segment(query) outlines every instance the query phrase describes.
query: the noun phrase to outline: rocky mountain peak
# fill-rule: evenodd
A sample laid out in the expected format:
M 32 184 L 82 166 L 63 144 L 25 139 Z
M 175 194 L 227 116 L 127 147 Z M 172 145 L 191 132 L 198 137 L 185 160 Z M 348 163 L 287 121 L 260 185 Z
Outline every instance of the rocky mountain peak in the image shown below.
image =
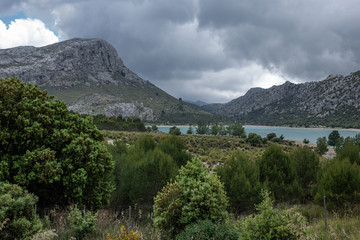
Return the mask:
M 102 84 L 113 83 L 117 84 L 129 81 L 133 81 L 145 84 L 146 82 L 126 67 L 114 48 L 104 40 L 100 39 L 83 39 L 77 38 L 38 48 L 26 46 L 0 50 L 0 78 L 16 76 L 25 81 L 36 83 L 40 86 L 65 86 L 69 87 L 84 83 L 87 84 Z

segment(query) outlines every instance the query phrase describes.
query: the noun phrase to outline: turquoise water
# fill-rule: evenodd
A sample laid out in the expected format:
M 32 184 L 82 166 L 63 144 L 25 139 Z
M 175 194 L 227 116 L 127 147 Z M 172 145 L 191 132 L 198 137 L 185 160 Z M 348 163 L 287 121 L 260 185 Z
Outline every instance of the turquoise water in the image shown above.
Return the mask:
M 258 134 L 263 137 L 270 133 L 275 133 L 279 137 L 280 135 L 284 135 L 285 139 L 292 140 L 298 140 L 303 141 L 305 138 L 310 140 L 311 143 L 316 143 L 317 138 L 322 137 L 328 137 L 329 135 L 334 129 L 321 129 L 299 128 L 291 128 L 279 127 L 257 126 L 244 126 L 246 134 L 253 133 Z M 353 137 L 360 132 L 360 130 L 338 130 L 341 136 L 346 137 L 348 136 Z M 168 133 L 171 126 L 161 126 L 163 127 L 158 127 L 159 131 Z M 179 128 L 183 134 L 187 134 L 186 133 L 189 127 L 187 126 L 179 126 Z M 194 132 L 195 130 L 194 126 L 193 128 Z

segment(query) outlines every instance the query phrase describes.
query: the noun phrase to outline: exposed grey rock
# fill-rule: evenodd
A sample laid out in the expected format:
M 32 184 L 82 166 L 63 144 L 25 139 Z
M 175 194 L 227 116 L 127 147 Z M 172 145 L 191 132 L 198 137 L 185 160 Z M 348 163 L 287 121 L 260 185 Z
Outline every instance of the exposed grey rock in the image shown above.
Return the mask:
M 261 111 L 262 115 L 256 115 L 258 118 L 265 117 L 270 114 L 286 114 L 290 117 L 294 116 L 304 118 L 316 117 L 319 118 L 324 118 L 336 112 L 341 116 L 341 112 L 352 111 L 352 114 L 360 117 L 360 71 L 347 76 L 337 75 L 331 75 L 322 81 L 316 82 L 309 82 L 301 84 L 295 84 L 288 82 L 278 86 L 274 86 L 268 89 L 256 88 L 251 89 L 244 95 L 225 104 L 213 104 L 202 107 L 211 112 L 234 119 L 252 122 L 251 115 L 257 110 Z M 261 123 L 261 119 L 256 119 L 256 123 Z

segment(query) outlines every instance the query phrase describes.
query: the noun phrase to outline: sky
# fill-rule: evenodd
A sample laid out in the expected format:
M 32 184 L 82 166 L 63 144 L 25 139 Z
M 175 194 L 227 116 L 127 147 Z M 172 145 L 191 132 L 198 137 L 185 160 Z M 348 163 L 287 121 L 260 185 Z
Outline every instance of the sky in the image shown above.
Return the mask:
M 114 46 L 127 67 L 144 79 L 149 81 L 175 97 L 187 100 L 200 100 L 209 103 L 224 103 L 243 95 L 251 88 L 256 87 L 268 88 L 289 81 L 296 83 L 324 80 L 329 74 L 348 74 L 360 70 L 360 15 L 358 11 L 360 3 L 356 0 L 208 0 L 43 0 L 0 0 L 0 49 L 24 45 L 41 46 L 77 37 L 84 38 L 102 38 Z

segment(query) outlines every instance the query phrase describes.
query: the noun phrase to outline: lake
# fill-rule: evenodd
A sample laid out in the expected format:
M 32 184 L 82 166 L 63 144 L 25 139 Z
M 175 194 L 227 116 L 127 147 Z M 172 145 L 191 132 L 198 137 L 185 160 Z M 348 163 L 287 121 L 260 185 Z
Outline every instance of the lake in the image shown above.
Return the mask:
M 280 127 L 258 126 L 248 126 L 246 125 L 244 126 L 246 134 L 255 133 L 265 138 L 269 133 L 275 133 L 279 137 L 280 135 L 284 135 L 285 139 L 292 140 L 296 140 L 303 141 L 305 138 L 310 140 L 311 143 L 316 143 L 317 138 L 326 136 L 326 139 L 333 130 L 338 130 L 341 136 L 346 137 L 351 136 L 349 137 L 354 137 L 355 135 L 360 133 L 360 130 L 351 130 L 335 129 L 323 128 L 325 129 L 317 128 L 294 128 Z M 158 126 L 159 131 L 168 133 L 171 126 Z M 186 135 L 187 129 L 188 131 L 189 126 L 178 126 L 182 133 Z M 193 127 L 193 128 L 195 132 L 195 127 Z

